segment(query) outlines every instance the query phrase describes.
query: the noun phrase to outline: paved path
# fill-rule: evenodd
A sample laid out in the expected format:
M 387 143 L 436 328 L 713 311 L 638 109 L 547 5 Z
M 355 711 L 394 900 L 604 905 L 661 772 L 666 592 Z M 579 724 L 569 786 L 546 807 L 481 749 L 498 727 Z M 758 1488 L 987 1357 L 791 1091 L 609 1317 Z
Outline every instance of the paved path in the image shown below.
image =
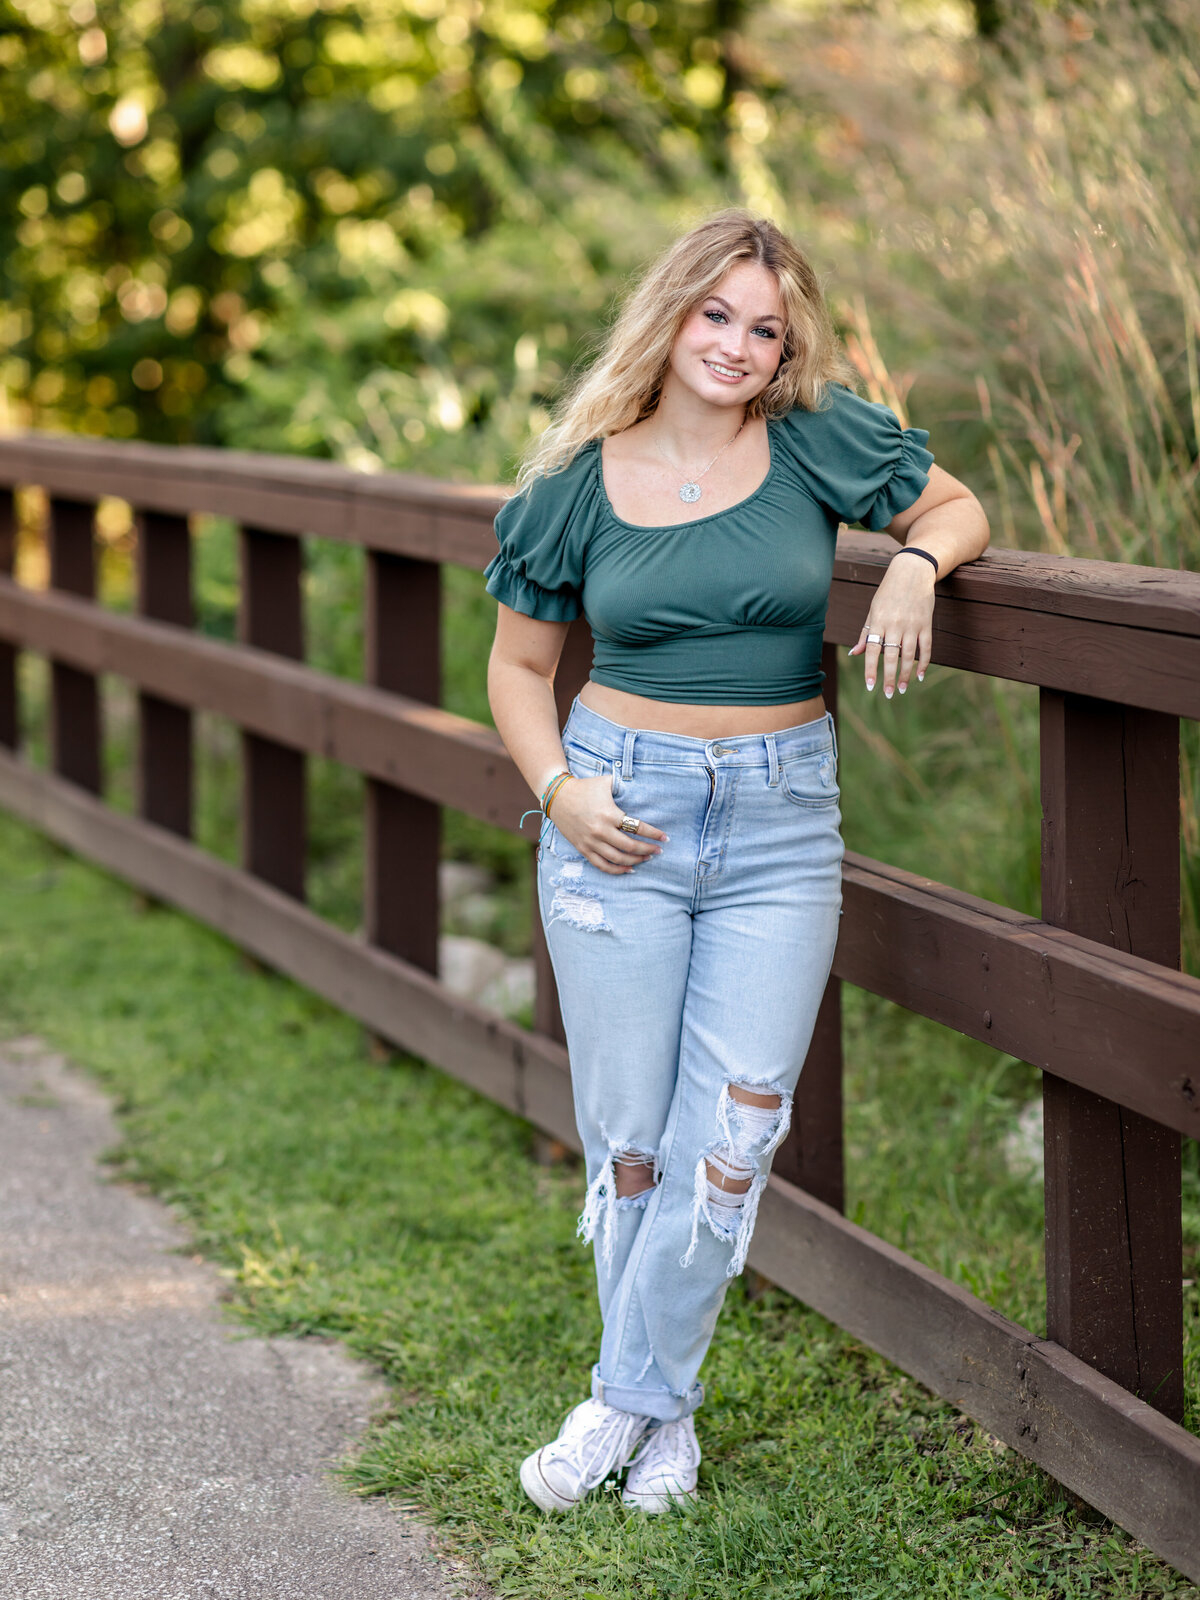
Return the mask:
M 185 1234 L 159 1203 L 102 1178 L 94 1158 L 118 1139 L 106 1102 L 90 1081 L 30 1039 L 0 1044 L 0 1595 L 6 1600 L 442 1600 L 481 1592 L 453 1562 L 434 1556 L 422 1525 L 381 1501 L 359 1501 L 330 1481 L 324 1467 L 344 1451 L 387 1397 L 382 1384 L 332 1342 L 246 1337 L 218 1313 L 219 1275 L 188 1251 Z

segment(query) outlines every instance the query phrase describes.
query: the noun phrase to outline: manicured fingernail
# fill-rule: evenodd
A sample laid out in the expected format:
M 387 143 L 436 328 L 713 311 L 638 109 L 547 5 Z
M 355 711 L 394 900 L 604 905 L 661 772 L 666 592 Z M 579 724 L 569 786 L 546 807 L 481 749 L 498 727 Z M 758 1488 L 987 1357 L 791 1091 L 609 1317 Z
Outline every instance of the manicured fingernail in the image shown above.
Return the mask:
M 875 680 L 870 678 L 866 680 L 866 686 L 868 691 L 873 690 L 875 684 Z
M 925 674 L 922 672 L 918 672 L 918 681 L 923 682 Z
M 670 836 L 665 834 L 664 833 L 663 838 L 663 842 L 670 842 Z
M 890 686 L 885 686 L 885 697 L 890 699 L 893 694 L 893 688 Z
M 902 696 L 906 691 L 907 684 L 902 682 L 899 686 L 899 692 Z

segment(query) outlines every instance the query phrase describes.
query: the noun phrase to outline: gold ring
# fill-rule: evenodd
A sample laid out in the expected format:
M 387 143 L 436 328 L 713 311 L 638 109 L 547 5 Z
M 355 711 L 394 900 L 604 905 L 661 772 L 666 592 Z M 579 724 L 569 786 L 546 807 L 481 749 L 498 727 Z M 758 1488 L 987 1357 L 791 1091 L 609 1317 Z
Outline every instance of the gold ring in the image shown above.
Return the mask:
M 640 827 L 640 819 L 624 814 L 619 825 L 620 830 L 632 835 L 637 833 Z

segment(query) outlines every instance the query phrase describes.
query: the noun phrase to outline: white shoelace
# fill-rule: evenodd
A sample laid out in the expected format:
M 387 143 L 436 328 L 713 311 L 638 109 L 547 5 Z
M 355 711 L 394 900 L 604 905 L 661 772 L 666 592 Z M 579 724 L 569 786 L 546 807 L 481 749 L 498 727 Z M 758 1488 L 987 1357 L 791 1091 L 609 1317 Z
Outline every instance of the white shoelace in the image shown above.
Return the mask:
M 580 1489 L 595 1487 L 614 1466 L 622 1444 L 644 1419 L 590 1399 L 576 1407 L 567 1420 L 559 1437 L 546 1446 L 543 1453 L 546 1463 L 559 1462 L 578 1473 Z
M 639 1480 L 645 1477 L 669 1476 L 679 1480 L 699 1463 L 699 1450 L 689 1418 L 676 1422 L 664 1423 L 650 1433 L 633 1461 Z

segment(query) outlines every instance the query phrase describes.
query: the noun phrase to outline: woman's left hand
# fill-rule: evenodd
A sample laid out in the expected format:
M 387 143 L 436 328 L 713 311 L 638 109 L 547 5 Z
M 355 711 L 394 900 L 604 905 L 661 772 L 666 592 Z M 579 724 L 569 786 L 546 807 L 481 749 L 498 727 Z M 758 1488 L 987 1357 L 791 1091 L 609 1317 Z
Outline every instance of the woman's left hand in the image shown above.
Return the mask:
M 901 694 L 905 692 L 915 663 L 919 682 L 923 678 L 931 659 L 935 572 L 924 559 L 901 564 L 893 558 L 876 591 L 858 641 L 848 653 L 853 656 L 865 653 L 865 678 L 868 691 L 874 688 L 879 659 L 882 654 L 885 697 L 891 698 L 897 683 Z M 868 634 L 879 636 L 880 643 L 866 641 Z M 888 648 L 897 641 L 900 648 Z

